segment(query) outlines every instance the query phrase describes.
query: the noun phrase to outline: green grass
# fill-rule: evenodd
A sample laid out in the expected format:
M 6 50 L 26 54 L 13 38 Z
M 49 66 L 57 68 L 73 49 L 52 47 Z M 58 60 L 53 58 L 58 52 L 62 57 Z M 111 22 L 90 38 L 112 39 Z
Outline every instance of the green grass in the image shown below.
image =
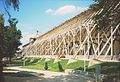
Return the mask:
M 25 62 L 25 66 L 22 67 L 27 68 L 40 70 L 44 70 L 44 65 L 45 59 L 32 59 L 32 62 L 31 60 L 30 62 L 31 59 L 29 58 L 24 60 L 27 60 Z M 83 68 L 84 62 L 80 60 L 76 61 L 78 62 L 72 62 L 74 63 L 67 64 L 68 62 L 68 60 L 62 59 L 60 62 L 64 70 L 66 69 L 70 69 L 83 70 Z M 58 63 L 54 63 L 54 59 L 50 59 L 52 60 L 48 61 L 48 70 L 51 71 L 59 71 L 58 67 Z M 88 62 L 85 63 L 88 65 Z
M 69 69 L 82 70 L 83 70 L 84 63 L 85 62 L 81 60 L 77 60 L 77 61 L 70 64 L 68 64 L 66 68 Z M 88 61 L 86 61 L 86 65 L 88 65 Z
M 109 74 L 114 76 L 118 75 L 116 76 L 120 75 L 120 69 L 119 71 L 120 67 L 120 62 L 105 62 L 100 64 L 101 66 L 101 73 L 105 74 Z M 36 58 L 38 59 L 32 58 L 25 58 L 27 59 L 22 59 L 22 64 L 24 60 L 25 62 L 25 66 L 22 67 L 27 68 L 41 70 L 45 70 L 44 67 L 44 65 L 45 59 L 40 59 Z M 64 70 L 67 69 L 82 70 L 83 70 L 84 62 L 84 61 L 79 60 L 75 62 L 68 64 L 67 65 L 68 61 L 69 60 L 61 59 L 60 64 L 61 62 L 62 67 Z M 54 63 L 54 59 L 50 59 L 52 60 L 48 61 L 48 70 L 51 71 L 59 71 L 58 67 L 58 63 Z M 95 65 L 92 66 L 86 69 L 88 70 L 86 71 L 95 72 Z M 21 63 L 21 60 L 17 60 L 17 64 Z M 86 65 L 87 67 L 89 62 L 87 61 L 86 61 Z

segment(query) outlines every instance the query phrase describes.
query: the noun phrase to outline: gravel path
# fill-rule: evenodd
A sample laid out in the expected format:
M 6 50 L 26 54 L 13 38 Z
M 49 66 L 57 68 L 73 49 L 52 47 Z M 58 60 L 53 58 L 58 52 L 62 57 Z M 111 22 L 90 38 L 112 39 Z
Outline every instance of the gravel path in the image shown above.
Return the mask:
M 87 79 L 87 78 L 75 75 L 70 75 L 66 73 L 60 72 L 53 72 L 49 71 L 37 70 L 30 69 L 18 67 L 5 67 L 5 69 L 17 70 L 22 71 L 33 72 L 35 72 L 31 74 L 37 76 L 35 77 L 28 77 L 30 76 L 26 77 L 5 77 L 5 79 L 6 81 L 4 82 L 94 82 Z
M 37 76 L 42 75 L 44 77 L 50 77 L 55 76 L 68 75 L 67 73 L 59 72 L 53 72 L 49 71 L 37 70 L 32 69 L 22 68 L 19 66 L 20 67 L 16 66 L 18 67 L 5 67 L 5 69 L 17 70 L 22 71 L 34 72 L 37 73 L 33 75 Z

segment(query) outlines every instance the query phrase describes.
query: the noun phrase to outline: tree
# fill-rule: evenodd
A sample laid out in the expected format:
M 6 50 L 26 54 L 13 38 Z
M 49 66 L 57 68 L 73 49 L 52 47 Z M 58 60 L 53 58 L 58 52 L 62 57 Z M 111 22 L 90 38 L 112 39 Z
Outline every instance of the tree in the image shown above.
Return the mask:
M 10 57 L 10 58 L 15 54 L 17 50 L 19 50 L 18 46 L 22 45 L 21 44 L 20 40 L 22 36 L 21 37 L 21 32 L 19 29 L 18 31 L 16 25 L 18 22 L 16 19 L 12 18 L 7 21 L 11 24 L 8 26 L 4 26 L 4 19 L 2 13 L 0 16 L 0 82 L 3 82 L 2 75 L 3 66 L 2 65 L 2 59 L 5 57 Z
M 22 36 L 21 35 L 21 31 L 19 30 L 17 30 L 16 25 L 18 22 L 15 18 L 12 18 L 8 20 L 10 25 L 11 26 L 5 26 L 5 27 L 7 30 L 5 35 L 6 39 L 5 38 L 6 46 L 6 52 L 5 57 L 9 57 L 11 60 L 11 58 L 13 55 L 14 54 L 15 54 L 17 50 L 21 50 L 18 48 L 21 44 L 20 40 Z
M 9 8 L 10 6 L 14 6 L 12 7 L 16 10 L 19 10 L 19 0 L 2 0 L 7 8 Z
M 2 0 L 4 8 L 7 13 L 10 19 L 11 17 L 11 16 L 9 12 L 8 11 L 9 8 L 12 7 L 13 7 L 16 12 L 16 10 L 19 11 L 19 4 L 20 4 L 19 0 Z
M 2 70 L 3 71 L 2 61 L 3 55 L 2 56 L 3 52 L 4 44 L 3 46 L 4 40 L 3 41 L 4 35 L 3 37 L 4 33 L 3 35 L 4 31 L 4 23 L 3 14 L 0 14 L 0 82 L 3 82 L 4 78 L 3 80 Z
M 5 55 L 6 54 L 5 50 L 8 50 L 8 45 L 6 45 L 6 40 L 7 42 L 5 35 L 4 37 L 5 34 L 3 33 L 7 33 L 7 28 L 4 27 L 4 21 L 3 14 L 0 14 L 0 82 L 4 82 L 3 75 L 2 74 L 3 68 L 2 63 L 2 59 Z M 13 9 L 15 10 L 19 10 L 19 0 L 2 0 L 3 4 L 5 10 L 9 16 L 10 19 L 11 17 L 11 16 L 9 12 L 8 13 L 8 8 L 11 7 L 15 8 Z M 19 44 L 19 41 L 15 42 L 18 44 Z M 17 32 L 20 33 L 20 31 Z M 7 39 L 8 39 L 8 38 L 7 37 Z M 9 42 L 9 41 L 8 40 L 8 42 Z M 17 46 L 16 45 L 16 47 L 17 47 Z

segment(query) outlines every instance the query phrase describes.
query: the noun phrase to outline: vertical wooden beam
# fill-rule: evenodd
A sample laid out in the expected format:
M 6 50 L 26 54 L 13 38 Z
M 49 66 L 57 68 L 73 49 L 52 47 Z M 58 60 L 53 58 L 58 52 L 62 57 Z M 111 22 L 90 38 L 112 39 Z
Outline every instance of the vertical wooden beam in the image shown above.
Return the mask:
M 55 47 L 55 39 L 53 37 L 52 44 L 51 55 L 51 56 L 55 55 L 53 54 Z
M 75 31 L 74 29 L 72 33 L 73 35 L 73 55 L 75 55 L 75 48 L 76 50 L 75 45 Z
M 67 48 L 66 45 L 66 41 L 65 40 L 66 34 L 64 34 L 63 39 L 63 54 L 65 52 L 64 56 L 65 55 L 68 55 L 67 49 L 65 48 Z
M 111 59 L 113 59 L 113 33 L 112 35 L 113 31 L 113 27 L 111 25 Z
M 100 52 L 100 32 L 98 30 L 98 53 L 97 56 Z M 95 53 L 95 55 L 96 55 L 96 54 Z
M 86 64 L 85 59 L 86 61 L 86 53 L 85 55 L 86 51 L 85 45 L 84 44 L 84 50 L 83 48 L 84 52 L 84 73 L 86 70 Z
M 87 45 L 88 53 L 89 54 L 87 54 L 89 58 L 90 52 L 90 37 L 91 33 L 89 33 L 90 29 L 89 25 L 88 27 L 87 25 L 87 32 L 88 36 L 87 34 L 88 38 L 87 41 L 88 47 Z

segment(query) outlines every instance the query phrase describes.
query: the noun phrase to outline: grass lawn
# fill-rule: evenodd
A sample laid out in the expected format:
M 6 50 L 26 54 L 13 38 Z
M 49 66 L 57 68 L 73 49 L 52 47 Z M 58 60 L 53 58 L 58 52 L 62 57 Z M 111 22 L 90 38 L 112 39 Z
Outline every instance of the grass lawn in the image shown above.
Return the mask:
M 44 67 L 45 59 L 34 59 L 31 61 L 29 60 L 32 60 L 28 58 L 26 61 L 26 65 L 22 67 L 27 68 L 35 69 L 44 70 Z M 75 62 L 68 64 L 67 65 L 68 61 L 69 60 L 61 59 L 60 64 L 61 64 L 63 69 L 65 70 L 66 69 L 81 69 L 82 71 L 84 63 L 84 62 L 79 60 Z M 57 63 L 53 62 L 56 60 L 52 59 L 48 61 L 48 70 L 53 71 L 59 71 L 58 67 L 58 63 L 56 62 Z M 86 62 L 86 65 L 88 65 L 88 62 Z
M 27 59 L 23 59 L 17 60 L 16 64 L 20 64 L 23 65 L 24 60 L 25 62 L 25 66 L 22 67 L 26 68 L 34 69 L 41 70 L 46 70 L 44 69 L 45 63 L 45 59 L 41 59 L 37 58 L 38 59 L 32 58 L 25 58 Z M 120 67 L 120 62 L 104 62 L 100 64 L 101 66 L 101 73 L 104 74 L 108 74 L 114 76 L 119 76 L 120 74 L 120 69 L 119 71 Z M 84 66 L 84 61 L 78 60 L 75 62 L 68 64 L 68 60 L 62 59 L 61 59 L 60 63 L 62 66 L 63 70 L 67 69 L 82 70 L 83 70 Z M 48 63 L 48 70 L 51 71 L 57 71 L 55 72 L 59 71 L 58 64 L 59 63 L 54 63 L 54 59 L 50 59 L 47 63 Z M 95 65 L 94 65 L 91 67 L 87 68 L 87 71 L 90 71 L 95 72 Z M 86 63 L 86 67 L 87 67 L 89 62 L 87 60 Z

